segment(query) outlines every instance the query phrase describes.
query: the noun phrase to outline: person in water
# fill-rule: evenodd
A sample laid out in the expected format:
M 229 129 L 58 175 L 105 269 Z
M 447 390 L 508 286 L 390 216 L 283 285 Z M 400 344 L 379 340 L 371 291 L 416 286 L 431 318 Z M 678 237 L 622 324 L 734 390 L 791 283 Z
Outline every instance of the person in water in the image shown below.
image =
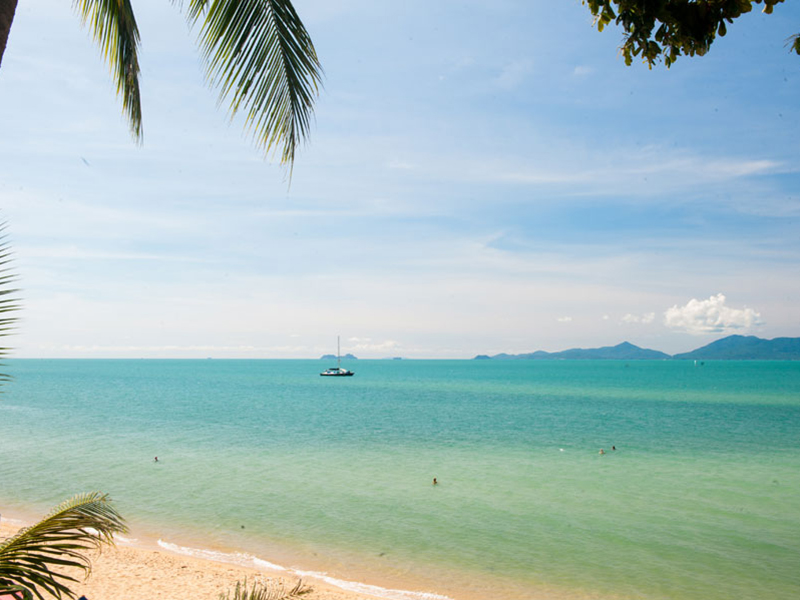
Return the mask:
M 158 458 L 157 456 L 154 458 L 154 462 L 158 462 Z
M 599 451 L 600 456 L 601 455 L 605 454 L 604 448 L 603 450 L 602 447 Z
M 434 476 L 432 484 L 435 485 L 439 484 L 438 483 L 436 476 L 435 478 Z

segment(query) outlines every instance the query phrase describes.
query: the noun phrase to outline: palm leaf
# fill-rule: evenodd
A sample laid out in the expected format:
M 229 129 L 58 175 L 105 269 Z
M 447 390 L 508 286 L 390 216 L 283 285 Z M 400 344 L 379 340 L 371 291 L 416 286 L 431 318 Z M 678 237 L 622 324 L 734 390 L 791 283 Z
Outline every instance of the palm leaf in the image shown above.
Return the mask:
M 268 152 L 280 149 L 281 162 L 291 167 L 297 148 L 308 137 L 314 100 L 321 82 L 321 67 L 309 35 L 289 0 L 189 0 L 187 17 L 191 25 L 200 24 L 199 43 L 207 63 L 207 76 L 212 87 L 219 88 L 219 103 L 229 100 L 231 119 L 241 111 L 245 113 L 245 126 L 252 134 L 257 144 Z M 111 69 L 133 135 L 139 141 L 142 136 L 142 123 L 138 53 L 140 37 L 130 0 L 72 0 L 85 26 L 89 27 Z M 183 0 L 172 0 L 180 6 Z
M 12 334 L 15 328 L 16 319 L 12 314 L 20 308 L 19 301 L 13 295 L 19 291 L 13 287 L 16 281 L 16 276 L 11 271 L 12 255 L 6 232 L 7 223 L 0 223 L 0 338 Z M 0 358 L 6 357 L 11 349 L 0 345 Z M 0 373 L 0 385 L 12 379 L 8 374 Z
M 0 587 L 0 593 L 6 595 L 10 595 L 14 598 L 21 600 L 34 600 L 33 596 L 29 590 L 20 586 L 11 586 L 7 588 Z
M 281 163 L 292 166 L 297 147 L 308 137 L 314 99 L 321 83 L 321 67 L 309 35 L 289 0 L 190 0 L 187 17 L 191 25 L 201 23 L 199 43 L 207 63 L 207 76 L 211 85 L 219 89 L 219 103 L 229 100 L 231 119 L 241 111 L 245 113 L 245 126 L 252 134 L 257 144 L 269 153 L 280 148 Z
M 0 589 L 16 587 L 27 590 L 39 599 L 44 600 L 43 592 L 60 599 L 61 597 L 75 598 L 75 594 L 70 590 L 69 585 L 78 581 L 74 576 L 64 573 L 64 569 L 80 569 L 88 576 L 91 569 L 90 560 L 84 555 L 87 551 L 101 548 L 103 544 L 113 544 L 113 534 L 127 531 L 124 521 L 112 506 L 107 495 L 95 492 L 75 496 L 56 507 L 52 512 L 35 525 L 21 530 L 14 536 L 0 543 Z
M 796 34 L 788 38 L 787 44 L 790 48 L 790 52 L 793 51 L 800 56 L 800 34 Z
M 102 54 L 108 63 L 115 81 L 118 95 L 122 95 L 123 111 L 127 115 L 132 134 L 138 141 L 142 137 L 142 124 L 141 105 L 138 79 L 140 71 L 138 60 L 139 34 L 130 0 L 73 0 L 73 4 L 81 16 L 83 24 L 89 27 L 95 41 L 99 44 Z

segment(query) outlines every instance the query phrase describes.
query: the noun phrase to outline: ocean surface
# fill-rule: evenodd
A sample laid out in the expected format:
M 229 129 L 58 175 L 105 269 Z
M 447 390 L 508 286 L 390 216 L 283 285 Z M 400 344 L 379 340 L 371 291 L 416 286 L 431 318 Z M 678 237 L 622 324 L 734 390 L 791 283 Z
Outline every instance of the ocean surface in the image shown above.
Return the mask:
M 342 586 L 402 600 L 485 599 L 795 600 L 800 597 L 800 362 L 583 361 L 347 361 L 354 378 L 319 378 L 327 362 L 305 360 L 9 360 L 4 370 L 15 376 L 0 398 L 0 512 L 4 518 L 40 515 L 76 492 L 108 491 L 131 526 L 131 538 L 178 551 L 323 577 Z

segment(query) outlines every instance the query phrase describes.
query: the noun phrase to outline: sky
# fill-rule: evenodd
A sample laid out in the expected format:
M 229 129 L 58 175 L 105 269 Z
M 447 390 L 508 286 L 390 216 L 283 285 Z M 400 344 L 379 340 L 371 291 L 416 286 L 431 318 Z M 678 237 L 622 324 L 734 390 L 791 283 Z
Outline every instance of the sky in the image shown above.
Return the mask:
M 207 84 L 195 36 L 176 6 L 166 0 L 134 2 L 141 38 L 144 143 L 133 142 L 106 65 L 80 20 L 64 0 L 20 2 L 0 71 L 0 218 L 6 222 L 23 304 L 18 331 L 8 342 L 17 358 L 312 358 L 341 349 L 362 358 L 471 358 L 475 355 L 607 346 L 625 342 L 670 353 L 689 351 L 731 334 L 800 337 L 800 57 L 788 53 L 787 37 L 800 32 L 800 2 L 786 2 L 768 16 L 756 11 L 736 21 L 703 58 L 681 58 L 670 68 L 623 63 L 620 28 L 593 29 L 591 13 L 577 0 L 294 0 L 323 64 L 324 78 L 308 143 L 298 153 L 292 175 L 252 143 L 238 118 L 232 121 Z

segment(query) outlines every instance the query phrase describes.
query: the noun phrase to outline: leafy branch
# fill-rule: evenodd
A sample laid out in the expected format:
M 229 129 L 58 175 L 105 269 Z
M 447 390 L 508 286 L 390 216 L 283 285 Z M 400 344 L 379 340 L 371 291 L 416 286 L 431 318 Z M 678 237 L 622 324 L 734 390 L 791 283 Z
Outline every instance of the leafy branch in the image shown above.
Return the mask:
M 634 58 L 639 57 L 651 67 L 662 58 L 668 68 L 682 55 L 693 56 L 706 54 L 717 36 L 726 36 L 727 26 L 746 13 L 751 12 L 754 4 L 763 5 L 764 14 L 772 14 L 774 7 L 785 0 L 582 0 L 589 8 L 594 17 L 595 26 L 601 31 L 613 21 L 624 30 L 624 40 L 621 51 L 627 65 L 631 65 Z M 797 34 L 790 39 L 792 50 L 800 55 L 800 40 Z

